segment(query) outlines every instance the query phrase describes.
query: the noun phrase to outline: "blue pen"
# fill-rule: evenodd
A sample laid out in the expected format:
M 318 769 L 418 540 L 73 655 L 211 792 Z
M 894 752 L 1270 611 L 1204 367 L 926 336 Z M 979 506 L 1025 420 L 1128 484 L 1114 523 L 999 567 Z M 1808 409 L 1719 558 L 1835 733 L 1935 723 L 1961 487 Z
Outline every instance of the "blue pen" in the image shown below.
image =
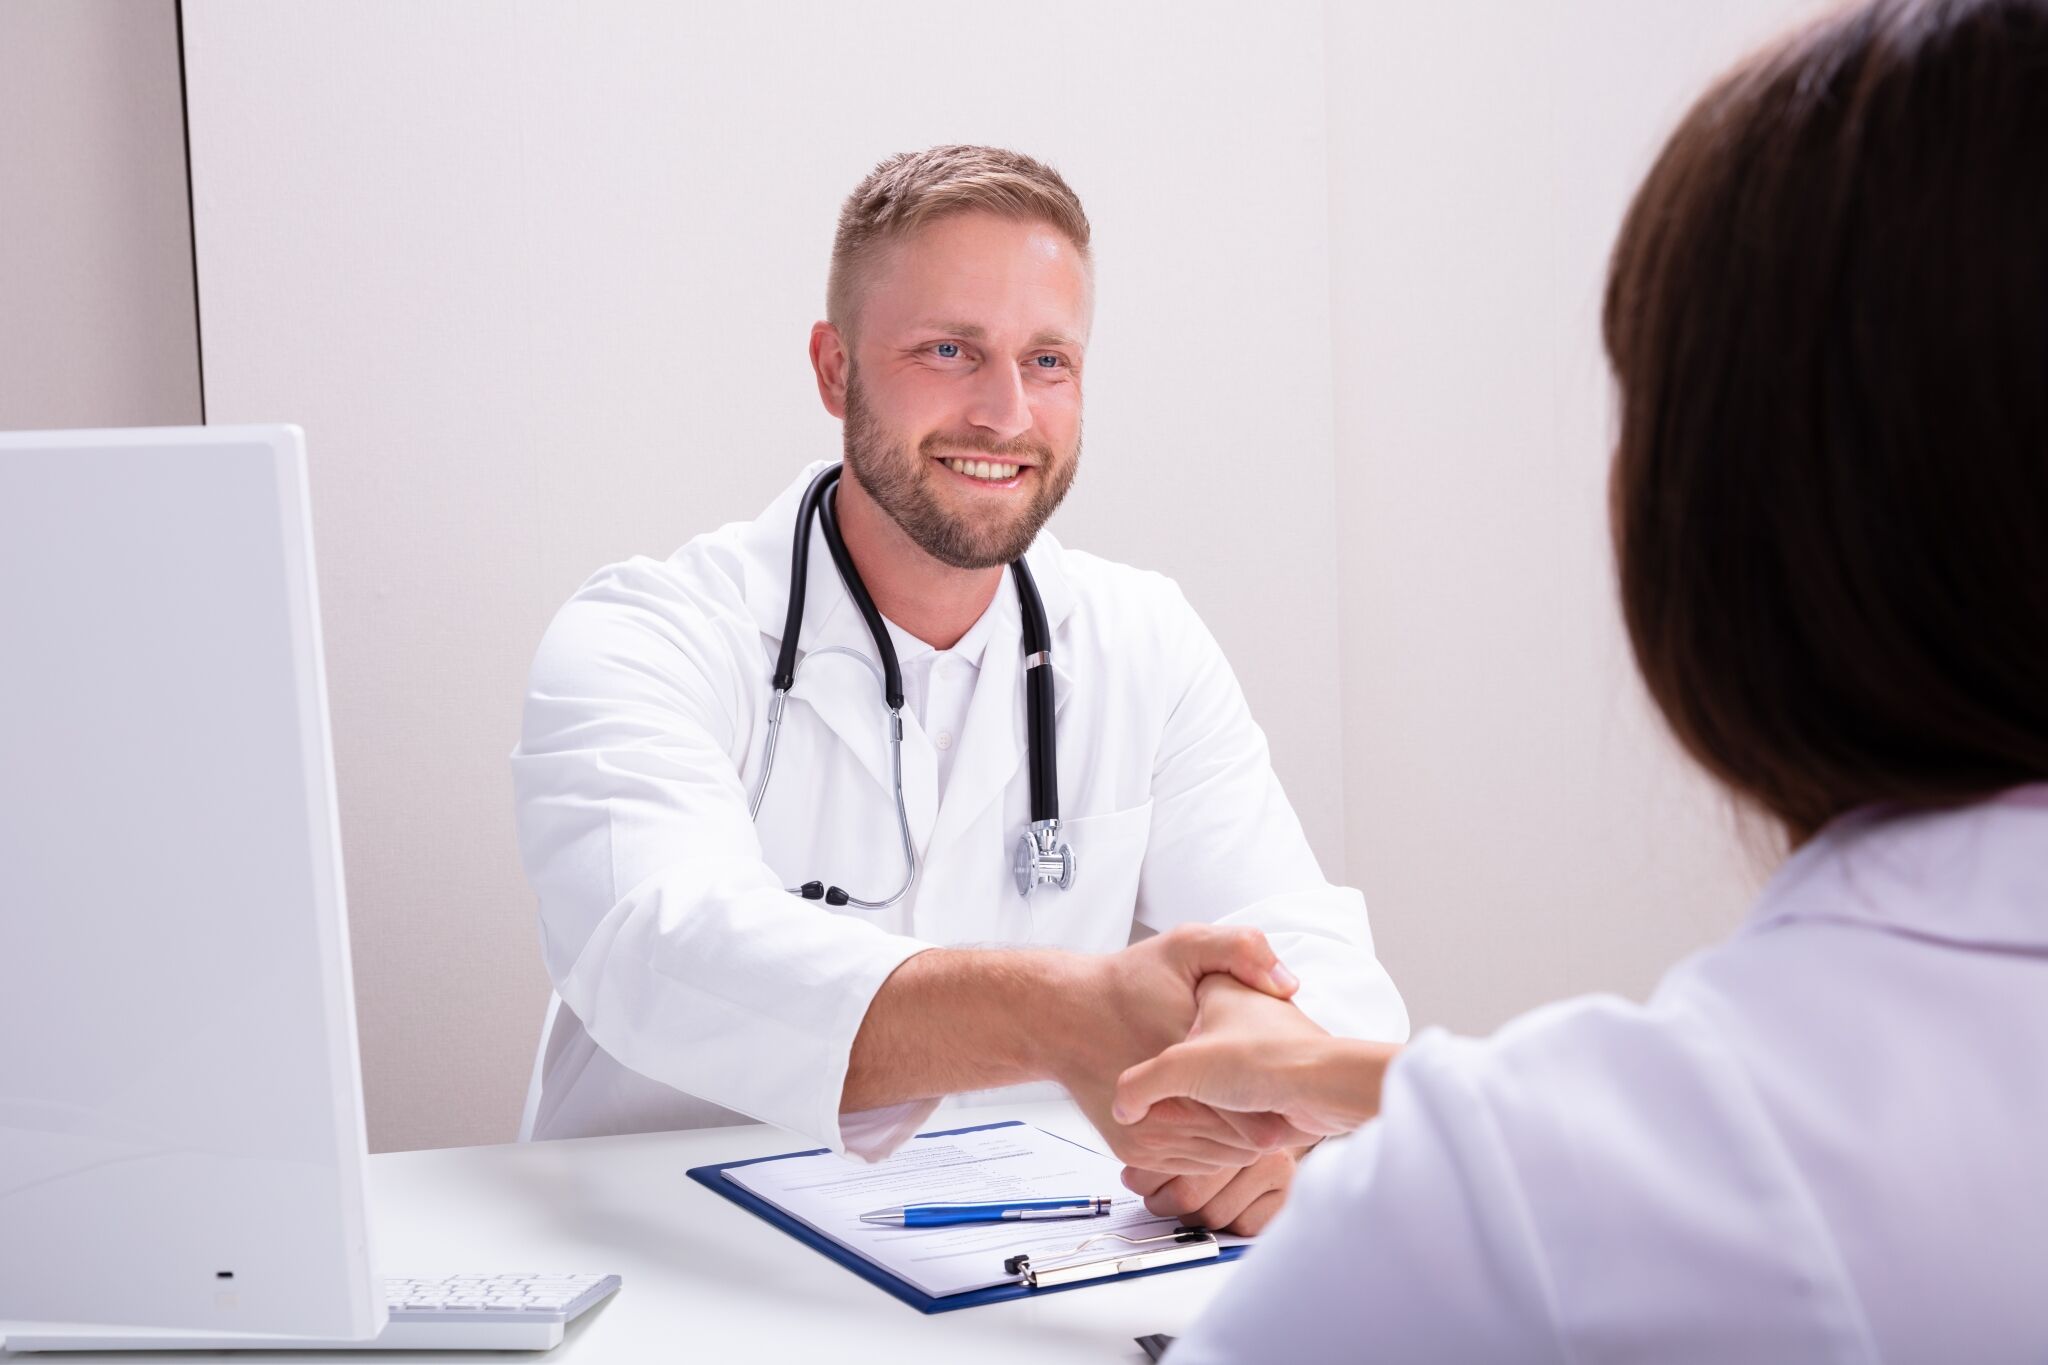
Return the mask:
M 1003 1221 L 1046 1220 L 1096 1217 L 1109 1214 L 1114 1197 L 1074 1197 L 986 1203 L 940 1203 L 920 1204 L 881 1209 L 862 1214 L 862 1221 L 878 1224 L 909 1227 L 928 1227 Z

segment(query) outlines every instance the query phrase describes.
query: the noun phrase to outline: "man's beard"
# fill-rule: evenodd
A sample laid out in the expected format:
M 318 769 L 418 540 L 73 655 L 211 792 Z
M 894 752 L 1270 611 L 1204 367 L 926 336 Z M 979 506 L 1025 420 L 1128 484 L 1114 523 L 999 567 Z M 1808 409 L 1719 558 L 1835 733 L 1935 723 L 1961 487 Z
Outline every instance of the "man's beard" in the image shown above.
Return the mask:
M 937 560 L 954 568 L 976 570 L 1006 565 L 1021 557 L 1066 495 L 1078 469 L 1079 441 L 1064 462 L 1056 461 L 1050 445 L 1024 439 L 996 442 L 973 436 L 926 436 L 914 453 L 894 441 L 868 410 L 857 376 L 849 374 L 843 445 L 846 466 L 865 492 L 916 545 Z M 941 503 L 932 483 L 943 476 L 937 461 L 942 453 L 949 456 L 974 454 L 996 459 L 1024 457 L 1036 465 L 1035 492 L 1021 510 L 975 519 L 950 514 Z

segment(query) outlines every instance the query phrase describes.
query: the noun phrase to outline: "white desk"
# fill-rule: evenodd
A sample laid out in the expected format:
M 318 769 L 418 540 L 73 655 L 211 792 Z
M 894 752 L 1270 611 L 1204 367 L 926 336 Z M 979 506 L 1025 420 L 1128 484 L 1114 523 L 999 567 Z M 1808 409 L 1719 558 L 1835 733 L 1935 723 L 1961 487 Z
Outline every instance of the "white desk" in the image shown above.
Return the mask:
M 820 1254 L 686 1177 L 689 1167 L 801 1149 L 810 1145 L 779 1129 L 760 1126 L 380 1155 L 369 1160 L 373 1249 L 381 1269 L 397 1273 L 570 1270 L 620 1274 L 622 1291 L 571 1325 L 563 1345 L 533 1361 L 617 1365 L 742 1365 L 746 1362 L 974 1362 L 979 1365 L 1144 1361 L 1136 1336 L 1183 1331 L 1235 1268 L 1220 1264 L 929 1316 L 917 1312 Z M 175 1355 L 7 1354 L 9 1361 L 38 1362 L 227 1360 L 240 1362 L 517 1360 L 502 1353 L 182 1353 Z M 1100 1140 L 1071 1104 L 1057 1103 L 943 1112 L 933 1127 L 1020 1118 L 1099 1146 Z

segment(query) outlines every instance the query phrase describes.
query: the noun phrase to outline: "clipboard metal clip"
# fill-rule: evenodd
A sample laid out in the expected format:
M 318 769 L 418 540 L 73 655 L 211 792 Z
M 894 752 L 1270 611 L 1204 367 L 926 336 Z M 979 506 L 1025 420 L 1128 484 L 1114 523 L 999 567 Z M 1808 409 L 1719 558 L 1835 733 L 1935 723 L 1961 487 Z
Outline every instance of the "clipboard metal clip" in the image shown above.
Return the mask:
M 1184 1228 L 1159 1236 L 1133 1239 L 1116 1233 L 1103 1233 L 1085 1240 L 1070 1250 L 1041 1257 L 1040 1261 L 1058 1263 L 1035 1265 L 1029 1253 L 1012 1256 L 1004 1262 L 1005 1271 L 1027 1287 L 1035 1289 L 1219 1257 L 1221 1248 L 1214 1233 L 1204 1228 Z M 1096 1245 L 1113 1240 L 1124 1243 L 1132 1250 L 1119 1250 L 1107 1256 L 1083 1261 L 1074 1260 Z

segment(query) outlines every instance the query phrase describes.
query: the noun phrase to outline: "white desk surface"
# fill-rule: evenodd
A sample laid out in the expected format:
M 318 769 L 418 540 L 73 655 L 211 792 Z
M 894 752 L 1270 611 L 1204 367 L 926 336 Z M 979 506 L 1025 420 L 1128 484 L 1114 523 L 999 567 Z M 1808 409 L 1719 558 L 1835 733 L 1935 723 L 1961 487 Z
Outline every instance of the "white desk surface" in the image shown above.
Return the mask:
M 528 1360 L 613 1365 L 744 1365 L 749 1362 L 1023 1363 L 1145 1361 L 1136 1336 L 1183 1332 L 1235 1268 L 1221 1264 L 926 1316 L 686 1176 L 687 1168 L 806 1148 L 810 1145 L 777 1128 L 757 1126 L 377 1155 L 369 1160 L 373 1254 L 386 1273 L 439 1274 L 484 1271 L 583 1271 L 620 1274 L 622 1290 L 570 1326 L 563 1344 L 546 1354 L 362 1352 L 0 1355 L 27 1362 L 232 1360 L 238 1362 Z M 1074 1107 L 1064 1102 L 943 1111 L 933 1128 L 1020 1118 L 1100 1147 L 1100 1140 Z

